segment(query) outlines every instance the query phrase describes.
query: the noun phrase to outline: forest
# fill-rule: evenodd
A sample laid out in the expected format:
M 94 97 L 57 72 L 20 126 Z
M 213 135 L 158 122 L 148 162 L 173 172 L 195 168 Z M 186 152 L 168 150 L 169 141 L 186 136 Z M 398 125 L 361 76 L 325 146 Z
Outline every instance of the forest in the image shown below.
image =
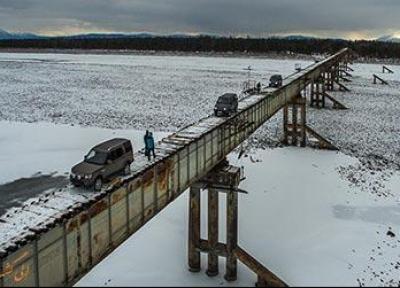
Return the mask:
M 163 37 L 146 37 L 142 38 L 134 37 L 94 38 L 59 37 L 32 39 L 0 40 L 0 49 L 20 48 L 41 49 L 82 49 L 127 50 L 177 51 L 190 52 L 218 52 L 263 53 L 277 53 L 288 54 L 292 53 L 301 54 L 329 54 L 337 51 L 345 47 L 351 48 L 358 56 L 368 58 L 400 58 L 400 43 L 373 41 L 352 41 L 336 39 L 320 39 L 312 38 L 296 39 L 274 38 L 263 39 L 201 36 L 195 37 L 178 37 L 167 36 Z

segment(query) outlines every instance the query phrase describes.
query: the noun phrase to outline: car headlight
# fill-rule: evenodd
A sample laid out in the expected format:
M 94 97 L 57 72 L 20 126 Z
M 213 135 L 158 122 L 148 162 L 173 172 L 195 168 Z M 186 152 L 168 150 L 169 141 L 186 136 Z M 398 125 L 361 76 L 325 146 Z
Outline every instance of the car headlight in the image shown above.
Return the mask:
M 85 175 L 85 179 L 91 179 L 92 178 L 92 174 L 87 174 L 89 175 Z
M 223 108 L 224 112 L 227 108 Z

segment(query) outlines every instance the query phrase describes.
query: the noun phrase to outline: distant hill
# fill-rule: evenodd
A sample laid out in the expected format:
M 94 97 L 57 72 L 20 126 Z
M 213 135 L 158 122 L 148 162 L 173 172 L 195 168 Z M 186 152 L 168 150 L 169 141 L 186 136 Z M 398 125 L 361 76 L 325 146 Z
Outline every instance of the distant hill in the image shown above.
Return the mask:
M 11 33 L 0 29 L 0 40 L 27 39 L 48 39 L 53 38 L 76 39 L 107 39 L 130 38 L 136 38 L 140 39 L 161 37 L 174 38 L 193 38 L 202 37 L 223 38 L 228 37 L 217 34 L 210 33 L 192 34 L 179 32 L 168 34 L 163 34 L 148 32 L 138 32 L 126 33 L 122 32 L 108 33 L 85 33 L 73 35 L 59 36 L 46 36 L 38 35 L 31 33 Z M 274 36 L 266 37 L 272 39 L 297 40 L 305 40 L 320 39 L 313 36 L 304 35 L 298 34 L 300 35 Z
M 82 34 L 74 35 L 62 36 L 62 38 L 75 39 L 107 39 L 128 38 L 148 38 L 163 37 L 186 38 L 195 37 L 192 35 L 182 33 L 178 33 L 167 35 L 158 34 L 154 33 L 146 32 L 138 32 L 136 33 L 94 33 Z
M 286 35 L 288 36 L 276 37 L 271 37 L 274 38 L 289 40 L 303 40 L 318 39 L 317 37 L 304 35 Z
M 215 34 L 193 34 L 179 33 L 179 32 L 166 35 L 148 32 L 118 33 L 120 32 L 112 33 L 92 33 L 71 35 L 61 36 L 46 36 L 38 35 L 31 33 L 11 33 L 0 29 L 0 40 L 5 40 L 22 39 L 26 40 L 31 39 L 49 39 L 53 38 L 80 39 L 107 39 L 130 38 L 154 38 L 159 37 L 182 38 L 193 38 L 201 36 L 220 37 Z
M 385 42 L 400 43 L 400 38 L 396 37 L 392 35 L 385 35 L 387 36 L 383 36 L 377 39 L 376 40 L 380 42 Z
M 4 30 L 1 30 L 0 28 L 0 40 L 4 40 L 21 39 L 37 39 L 42 38 L 44 37 L 40 36 L 30 33 L 10 33 Z

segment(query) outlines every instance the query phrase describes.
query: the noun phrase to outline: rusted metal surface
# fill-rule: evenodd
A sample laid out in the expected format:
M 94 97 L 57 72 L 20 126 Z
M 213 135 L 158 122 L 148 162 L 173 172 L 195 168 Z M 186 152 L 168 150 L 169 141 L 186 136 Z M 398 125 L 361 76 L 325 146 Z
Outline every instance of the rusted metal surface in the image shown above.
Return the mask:
M 77 216 L 66 223 L 66 234 L 67 247 L 68 282 L 69 282 L 78 277 L 80 273 L 89 267 L 90 263 L 89 235 L 88 218 L 87 212 L 83 212 Z
M 209 253 L 212 251 L 216 254 L 221 257 L 227 257 L 227 251 L 226 244 L 219 242 L 212 248 L 211 247 L 208 240 L 201 239 L 199 248 L 197 250 L 204 253 Z
M 90 212 L 90 219 L 91 235 L 90 244 L 91 248 L 92 264 L 97 263 L 101 260 L 104 255 L 104 252 L 108 250 L 110 242 L 109 225 L 109 209 L 108 197 L 104 198 L 91 207 Z
M 40 277 L 39 286 L 56 286 L 62 283 L 66 283 L 65 277 L 66 273 L 64 263 L 63 227 L 58 227 L 55 229 L 53 229 L 41 237 L 38 241 L 38 251 L 40 251 L 38 259 L 39 267 L 39 273 Z
M 226 272 L 224 278 L 228 281 L 235 281 L 237 278 L 237 260 L 236 256 L 233 252 L 237 246 L 238 242 L 238 195 L 235 191 L 230 191 L 227 195 L 227 226 L 226 239 L 227 251 L 226 268 Z
M 208 190 L 208 239 L 211 250 L 208 254 L 208 264 L 207 275 L 211 277 L 218 275 L 219 271 L 218 270 L 218 254 L 215 252 L 218 241 L 219 232 L 218 228 L 219 224 L 218 220 L 219 212 L 219 196 L 217 191 L 212 188 Z
M 155 208 L 154 189 L 154 168 L 152 168 L 146 171 L 145 171 L 141 178 L 142 180 L 142 186 L 144 201 L 144 221 L 148 221 L 153 215 L 155 211 L 156 207 Z
M 199 272 L 201 264 L 200 253 L 197 249 L 200 245 L 200 229 L 201 223 L 200 221 L 201 217 L 200 202 L 201 204 L 200 197 L 200 189 L 195 187 L 191 187 L 190 191 L 189 202 L 189 225 L 188 229 L 189 233 L 188 238 L 189 238 L 188 249 L 189 268 L 191 272 Z
M 34 272 L 37 268 L 35 264 L 34 257 L 34 251 L 33 246 L 34 245 L 30 244 L 23 247 L 16 252 L 11 254 L 5 259 L 2 262 L 2 270 L 0 275 L 3 280 L 3 285 L 7 287 L 14 286 L 12 287 L 34 286 L 37 284 L 35 280 L 35 276 Z
M 272 272 L 265 267 L 260 263 L 253 257 L 241 248 L 238 245 L 234 251 L 235 256 L 245 265 L 253 271 L 258 277 L 258 287 L 270 286 L 275 287 L 287 287 L 289 286 Z
M 128 231 L 127 226 L 128 216 L 127 218 L 128 210 L 126 198 L 127 191 L 126 187 L 122 187 L 111 194 L 111 213 L 110 217 L 111 233 L 111 239 L 112 245 L 116 246 L 122 242 L 126 238 Z

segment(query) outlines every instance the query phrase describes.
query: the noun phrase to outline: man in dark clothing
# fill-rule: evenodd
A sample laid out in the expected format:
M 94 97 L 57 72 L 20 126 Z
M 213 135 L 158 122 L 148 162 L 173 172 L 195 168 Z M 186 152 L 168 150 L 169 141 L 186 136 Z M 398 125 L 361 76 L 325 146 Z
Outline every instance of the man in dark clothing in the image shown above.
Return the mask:
M 146 129 L 146 133 L 144 137 L 145 147 L 145 154 L 148 158 L 149 162 L 151 159 L 151 153 L 155 159 L 156 156 L 155 153 L 155 147 L 153 134 L 147 130 Z

